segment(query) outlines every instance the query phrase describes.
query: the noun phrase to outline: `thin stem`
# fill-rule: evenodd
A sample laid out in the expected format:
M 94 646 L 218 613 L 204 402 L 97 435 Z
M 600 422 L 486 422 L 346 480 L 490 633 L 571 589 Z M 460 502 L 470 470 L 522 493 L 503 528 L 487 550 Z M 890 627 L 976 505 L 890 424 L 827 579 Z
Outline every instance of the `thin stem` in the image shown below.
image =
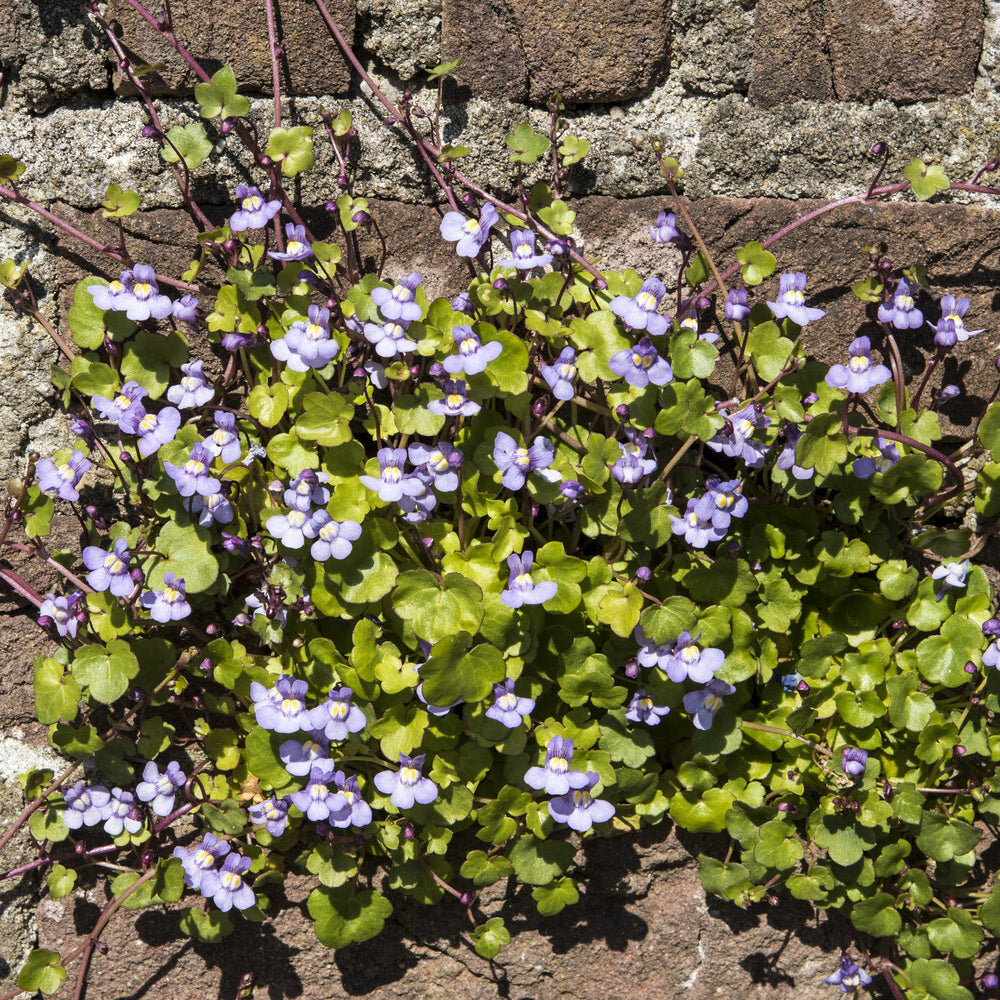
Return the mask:
M 265 6 L 272 73 L 274 120 L 275 128 L 281 127 L 281 105 L 280 82 L 279 48 L 276 36 L 276 30 L 273 5 L 273 0 L 265 0 Z
M 903 411 L 905 407 L 905 397 L 904 374 L 901 356 L 895 339 L 892 334 L 887 334 L 887 342 L 889 346 L 893 370 L 896 404 L 896 426 L 899 427 Z
M 965 481 L 960 470 L 950 458 L 931 446 L 922 443 L 900 433 L 874 428 L 849 428 L 848 431 L 851 436 L 858 434 L 874 437 L 881 437 L 900 442 L 923 452 L 932 458 L 944 465 L 955 480 L 960 492 L 965 490 Z
M 681 213 L 697 242 L 708 263 L 717 284 L 724 296 L 728 297 L 728 290 L 723 277 L 718 270 L 713 257 L 701 235 L 683 204 L 676 190 L 672 176 L 667 175 L 667 182 L 676 206 Z
M 779 735 L 794 739 L 808 746 L 812 749 L 827 756 L 832 756 L 832 751 L 823 745 L 815 742 L 799 735 L 788 729 L 761 724 L 749 722 L 745 720 L 740 720 L 741 727 L 747 729 Z

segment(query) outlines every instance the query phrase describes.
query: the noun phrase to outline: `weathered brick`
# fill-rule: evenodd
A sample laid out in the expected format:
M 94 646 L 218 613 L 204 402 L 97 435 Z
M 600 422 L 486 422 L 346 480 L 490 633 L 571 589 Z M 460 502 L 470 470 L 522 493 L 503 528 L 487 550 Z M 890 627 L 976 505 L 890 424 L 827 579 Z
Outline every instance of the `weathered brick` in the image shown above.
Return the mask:
M 831 101 L 834 97 L 830 64 L 825 48 L 823 8 L 812 0 L 760 0 L 756 10 L 754 59 L 749 95 L 754 104 L 761 107 L 771 107 L 781 103 L 806 99 Z
M 226 65 L 231 66 L 241 89 L 254 92 L 271 92 L 272 78 L 265 8 L 261 0 L 234 0 L 225 4 L 206 4 L 191 0 L 175 0 L 171 4 L 174 31 L 181 42 L 210 73 Z M 279 40 L 284 42 L 281 85 L 284 93 L 318 95 L 343 95 L 349 90 L 350 71 L 312 0 L 274 0 Z M 109 0 L 108 18 L 121 24 L 124 49 L 137 64 L 163 65 L 147 78 L 155 94 L 188 94 L 199 79 L 170 45 L 123 0 Z M 355 0 L 329 0 L 326 7 L 349 43 L 354 41 Z M 116 72 L 115 85 L 120 94 L 133 91 L 124 75 Z
M 444 0 L 442 46 L 444 59 L 464 59 L 455 76 L 477 95 L 543 103 L 556 91 L 569 103 L 614 102 L 634 98 L 648 91 L 666 73 L 671 35 L 671 3 L 667 0 L 552 0 L 544 4 L 515 0 L 502 5 L 486 4 L 478 0 Z
M 824 0 L 834 91 L 841 100 L 872 101 L 882 99 L 894 101 L 933 100 L 942 95 L 966 94 L 972 90 L 983 40 L 984 4 L 979 0 Z

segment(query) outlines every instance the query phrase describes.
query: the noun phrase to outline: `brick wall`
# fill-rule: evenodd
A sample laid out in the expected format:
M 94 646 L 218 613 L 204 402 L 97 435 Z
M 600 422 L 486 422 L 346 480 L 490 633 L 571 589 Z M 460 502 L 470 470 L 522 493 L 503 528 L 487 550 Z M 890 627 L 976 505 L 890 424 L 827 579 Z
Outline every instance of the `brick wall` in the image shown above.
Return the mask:
M 671 250 L 650 247 L 645 226 L 667 204 L 653 139 L 683 162 L 690 213 L 723 253 L 775 229 L 817 202 L 864 190 L 875 167 L 866 151 L 879 139 L 890 143 L 889 177 L 918 155 L 941 162 L 954 180 L 969 177 L 990 157 L 1000 124 L 1000 2 L 994 0 L 420 0 L 331 0 L 331 11 L 380 85 L 393 95 L 408 87 L 430 104 L 421 71 L 445 60 L 464 59 L 445 95 L 445 139 L 474 149 L 466 171 L 500 194 L 510 191 L 503 135 L 525 120 L 544 130 L 548 96 L 561 93 L 573 131 L 593 145 L 574 191 L 585 250 L 606 264 L 669 276 L 677 264 Z M 837 924 L 790 909 L 748 914 L 703 899 L 689 858 L 703 847 L 699 838 L 665 839 L 660 830 L 585 851 L 595 881 L 581 908 L 546 923 L 517 895 L 506 904 L 523 934 L 492 968 L 460 944 L 454 914 L 402 907 L 384 939 L 333 956 L 315 942 L 295 908 L 221 952 L 183 944 L 169 915 L 145 914 L 116 931 L 108 959 L 94 958 L 94 996 L 232 996 L 240 974 L 250 968 L 272 997 L 501 995 L 603 997 L 640 995 L 648 983 L 659 995 L 698 998 L 737 991 L 774 1000 L 827 996 L 820 979 L 836 963 Z M 128 221 L 129 238 L 169 270 L 192 252 L 195 231 L 153 145 L 139 137 L 146 116 L 74 0 L 0 1 L 0 149 L 25 161 L 24 192 L 94 233 L 113 234 L 97 209 L 110 182 L 139 191 L 147 214 Z M 943 381 L 966 380 L 971 395 L 945 412 L 959 429 L 989 392 L 998 342 L 994 311 L 1000 246 L 995 208 L 983 198 L 933 205 L 890 204 L 842 209 L 775 248 L 780 268 L 804 269 L 828 317 L 810 348 L 832 359 L 867 322 L 863 305 L 845 294 L 864 266 L 864 243 L 883 239 L 897 260 L 929 263 L 936 293 L 970 294 L 975 325 L 987 327 L 968 366 L 943 371 Z M 383 127 L 378 107 L 344 64 L 310 0 L 275 0 L 286 53 L 281 69 L 286 118 L 318 125 L 320 107 L 351 107 L 360 135 L 359 189 L 371 198 L 391 238 L 390 277 L 418 268 L 436 293 L 452 291 L 462 276 L 449 246 L 440 244 L 424 176 L 411 151 Z M 15 472 L 30 446 L 47 453 L 65 440 L 65 424 L 48 391 L 48 365 L 57 359 L 44 333 L 6 307 L 0 310 L 0 476 Z M 266 130 L 273 110 L 263 0 L 171 1 L 177 33 L 210 70 L 229 63 L 252 102 L 252 115 Z M 8 816 L 16 799 L 11 780 L 45 735 L 31 724 L 30 656 L 40 647 L 37 631 L 4 630 L 8 667 L 0 684 L 0 789 Z M 19 210 L 0 209 L 0 256 L 29 261 L 43 306 L 58 325 L 69 288 L 94 262 Z M 0 991 L 36 938 L 55 948 L 100 902 L 88 897 L 34 908 L 35 884 L 27 879 L 0 897 Z M 196 118 L 190 70 L 121 0 L 105 5 L 134 61 L 159 65 L 152 79 L 166 126 Z M 249 166 L 234 146 L 195 172 L 195 195 L 221 216 Z M 331 154 L 317 137 L 317 169 L 300 180 L 301 200 L 321 204 L 331 196 Z M 904 364 L 918 371 L 922 355 L 903 343 Z M 0 594 L 0 613 L 19 610 Z

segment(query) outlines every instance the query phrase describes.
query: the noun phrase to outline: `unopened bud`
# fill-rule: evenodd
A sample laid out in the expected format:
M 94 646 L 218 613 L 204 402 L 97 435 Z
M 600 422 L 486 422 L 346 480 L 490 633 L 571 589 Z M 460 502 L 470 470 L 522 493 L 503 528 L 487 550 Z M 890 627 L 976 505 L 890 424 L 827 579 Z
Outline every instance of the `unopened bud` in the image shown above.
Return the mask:
M 466 891 L 459 896 L 459 900 L 460 904 L 467 907 L 471 905 L 475 897 L 472 893 Z
M 237 249 L 240 243 L 235 239 L 229 239 L 223 243 L 223 248 L 228 251 L 233 251 Z
M 98 529 L 103 531 L 107 529 L 107 523 L 95 506 L 91 505 L 87 505 L 84 509 L 85 513 Z
M 494 281 L 492 286 L 495 290 L 500 291 L 507 291 L 509 288 L 509 284 L 504 278 L 499 278 L 495 281 Z
M 141 569 L 138 567 L 130 571 L 130 577 L 134 583 L 141 584 L 144 578 L 143 573 Z
M 539 513 L 539 507 L 537 503 L 532 503 L 530 511 L 532 518 L 537 517 Z
M 428 536 L 422 538 L 421 541 L 424 548 L 430 550 L 433 546 L 435 541 L 433 537 Z
M 128 812 L 128 818 L 133 821 L 140 821 L 144 818 L 141 809 L 134 805 Z
M 874 156 L 880 156 L 884 155 L 888 147 L 886 142 L 882 141 L 878 141 L 870 147 L 870 154 Z
M 81 841 L 75 845 L 74 850 L 77 855 L 82 855 L 86 853 L 87 848 L 85 843 Z
M 855 813 L 860 812 L 860 803 L 856 801 L 853 801 L 850 806 L 851 810 Z
M 780 899 L 775 895 L 769 895 L 767 898 L 768 904 L 773 907 L 777 907 L 780 903 Z
M 146 696 L 144 690 L 138 687 L 133 687 L 130 692 L 131 700 L 137 703 L 143 701 Z
M 883 783 L 882 788 L 882 794 L 886 801 L 890 800 L 893 795 L 893 787 L 887 778 Z
M 205 632 L 209 635 L 213 635 L 217 634 L 220 630 L 219 626 L 214 623 L 208 623 L 205 627 Z
M 160 134 L 156 128 L 150 125 L 146 125 L 142 128 L 141 133 L 142 137 L 147 138 L 151 138 Z
M 123 58 L 119 61 L 118 65 L 119 69 L 123 72 L 128 72 L 129 68 L 129 64 L 128 60 Z
M 961 745 L 956 745 L 953 749 L 953 755 L 957 757 L 961 757 L 965 755 L 967 751 L 965 746 Z
M 975 664 L 971 661 L 967 661 L 964 667 L 965 672 L 970 675 L 975 675 L 978 669 Z
M 263 167 L 268 167 L 272 165 L 273 161 L 270 157 L 265 154 L 260 156 L 258 160 L 259 165 Z
M 235 123 L 232 118 L 227 118 L 222 121 L 220 128 L 220 132 L 223 136 L 229 134 L 235 127 Z
M 905 619 L 897 619 L 892 622 L 892 627 L 894 630 L 898 630 L 902 628 L 906 625 Z
M 980 979 L 980 985 L 985 989 L 995 989 L 1000 983 L 1000 978 L 994 973 L 984 973 Z
M 402 834 L 405 840 L 413 840 L 415 836 L 415 829 L 413 825 L 410 821 L 405 821 L 402 827 Z
M 629 679 L 635 679 L 639 674 L 639 664 L 634 658 L 625 664 L 624 671 L 626 675 Z
M 797 813 L 797 809 L 792 803 L 782 802 L 777 805 L 777 810 L 786 814 L 791 815 Z
M 810 686 L 805 680 L 801 680 L 797 685 L 797 689 L 799 692 L 804 694 L 810 692 Z
M 141 864 L 144 869 L 148 868 L 154 861 L 154 854 L 151 849 L 147 849 L 141 853 Z
M 37 621 L 40 627 L 44 629 L 48 629 L 53 627 L 53 621 L 51 617 L 47 615 L 40 615 Z
M 636 571 L 636 578 L 647 582 L 651 576 L 651 571 L 649 567 L 645 566 L 641 566 Z
M 627 420 L 630 415 L 629 407 L 625 404 L 619 404 L 615 410 L 616 415 L 623 420 Z
M 107 944 L 97 939 L 94 943 L 94 948 L 103 956 L 108 955 L 109 951 Z
M 535 417 L 540 417 L 547 411 L 550 401 L 547 393 L 535 401 L 532 406 L 532 412 Z
M 410 376 L 415 377 L 419 376 L 420 370 L 420 365 L 415 364 L 409 367 Z
M 439 377 L 444 371 L 443 365 L 439 362 L 435 362 L 430 365 L 428 370 L 430 375 L 433 377 Z
M 984 635 L 995 638 L 1000 636 L 1000 619 L 993 617 L 984 622 L 982 626 L 982 631 Z
M 364 211 L 357 211 L 352 216 L 352 220 L 355 224 L 362 225 L 367 225 L 371 222 L 371 218 L 370 214 Z

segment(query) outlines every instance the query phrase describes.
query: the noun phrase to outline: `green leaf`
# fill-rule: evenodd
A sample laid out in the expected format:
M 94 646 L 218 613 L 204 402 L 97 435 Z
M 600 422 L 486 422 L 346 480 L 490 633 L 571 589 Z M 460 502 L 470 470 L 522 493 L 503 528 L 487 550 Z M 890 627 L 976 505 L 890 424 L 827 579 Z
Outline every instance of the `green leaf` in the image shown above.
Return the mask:
M 174 163 L 182 161 L 189 170 L 193 170 L 202 164 L 212 151 L 213 145 L 206 137 L 204 126 L 199 122 L 193 122 L 184 126 L 176 125 L 170 128 L 166 134 L 167 141 L 160 150 L 160 157 L 167 163 Z
M 490 961 L 499 953 L 500 949 L 510 941 L 510 934 L 505 928 L 503 918 L 499 917 L 493 917 L 484 924 L 476 927 L 470 934 L 477 954 Z
M 567 134 L 558 148 L 564 168 L 580 163 L 589 153 L 591 146 L 589 141 L 577 137 L 571 134 Z
M 745 865 L 734 862 L 725 863 L 701 853 L 698 857 L 699 876 L 706 892 L 731 900 L 738 899 L 750 886 L 749 870 Z
M 162 586 L 164 573 L 169 571 L 184 579 L 187 595 L 201 593 L 217 581 L 219 570 L 218 562 L 212 552 L 212 533 L 198 524 L 182 525 L 176 521 L 168 521 L 161 529 L 156 538 L 155 549 L 168 558 L 158 562 L 146 581 L 147 586 L 154 589 Z
M 934 701 L 926 694 L 916 690 L 919 685 L 919 679 L 911 674 L 891 677 L 887 682 L 887 691 L 889 696 L 888 707 L 890 720 L 895 727 L 919 733 L 926 727 L 935 709 Z
M 535 888 L 531 894 L 536 903 L 538 911 L 542 916 L 553 916 L 563 910 L 566 906 L 576 904 L 579 899 L 579 893 L 573 880 L 567 877 L 563 878 L 549 885 Z
M 530 835 L 518 837 L 510 849 L 508 857 L 519 880 L 530 885 L 547 885 L 563 874 L 573 860 L 575 849 L 569 842 L 561 840 L 542 840 Z
M 67 975 L 66 971 L 59 963 L 60 956 L 58 952 L 45 949 L 36 949 L 32 950 L 17 978 L 17 985 L 23 990 L 31 992 L 40 991 L 49 996 L 56 991 Z
M 225 913 L 213 908 L 207 911 L 199 908 L 190 907 L 181 911 L 179 924 L 181 932 L 191 937 L 206 944 L 217 944 L 234 930 L 234 924 Z
M 81 647 L 76 651 L 72 667 L 73 676 L 78 683 L 86 687 L 93 698 L 105 704 L 110 704 L 123 695 L 128 687 L 128 682 L 138 673 L 139 665 L 128 644 L 121 640 L 115 639 L 108 643 L 106 649 L 99 645 L 89 645 Z
M 980 945 L 984 935 L 982 929 L 975 924 L 973 916 L 969 912 L 953 907 L 949 907 L 946 916 L 931 921 L 927 927 L 928 937 L 936 949 L 959 960 L 972 958 L 978 954 Z
M 257 385 L 251 391 L 247 400 L 247 406 L 249 413 L 268 429 L 277 425 L 287 410 L 289 401 L 288 389 L 281 381 L 271 385 Z M 301 436 L 311 440 L 310 435 L 299 430 Z M 313 430 L 313 425 L 309 424 L 306 429 Z M 300 423 L 308 418 L 303 417 Z
M 470 650 L 469 645 L 471 638 L 465 631 L 456 635 L 448 635 L 441 639 L 432 647 L 430 656 L 420 671 L 424 696 L 431 705 L 449 705 L 460 699 L 469 703 L 481 701 L 489 695 L 494 684 L 500 683 L 505 678 L 505 664 L 501 652 L 488 644 L 481 644 Z
M 967 853 L 975 847 L 981 836 L 981 832 L 968 823 L 956 818 L 950 818 L 941 814 L 923 811 L 916 841 L 917 848 L 937 862 L 947 862 Z
M 944 172 L 943 167 L 938 164 L 926 165 L 920 158 L 913 158 L 910 163 L 903 171 L 903 177 L 910 181 L 913 192 L 919 201 L 929 200 L 938 190 L 947 190 L 950 186 L 950 182 Z
M 749 331 L 747 342 L 747 354 L 751 359 L 758 374 L 764 380 L 769 381 L 777 377 L 783 369 L 794 349 L 793 342 L 782 335 L 780 329 L 773 321 L 755 324 Z M 815 418 L 807 428 L 815 424 Z
M 439 161 L 444 162 L 452 162 L 470 155 L 471 151 L 468 147 L 460 145 L 445 144 L 442 148 L 438 156 Z
M 473 635 L 477 633 L 484 616 L 482 591 L 476 584 L 457 573 L 447 573 L 439 583 L 434 575 L 424 570 L 413 570 L 399 575 L 392 597 L 393 608 L 399 616 L 408 622 L 419 637 L 434 643 L 447 636 L 463 630 Z
M 776 819 L 764 824 L 760 831 L 760 838 L 753 851 L 754 859 L 767 867 L 782 870 L 792 869 L 804 855 L 804 848 L 791 823 Z
M 960 975 L 950 962 L 940 959 L 926 959 L 920 958 L 907 965 L 906 970 L 912 989 L 921 990 L 935 1000 L 972 1000 L 972 994 L 960 984 Z
M 983 927 L 995 936 L 1000 935 L 1000 883 L 995 883 L 988 899 L 980 906 L 979 917 Z
M 852 286 L 852 290 L 853 294 L 863 301 L 873 303 L 881 302 L 883 289 L 883 284 L 880 279 L 874 276 L 871 276 L 856 283 Z
M 442 63 L 426 71 L 428 78 L 435 79 L 453 74 L 453 72 L 461 63 L 463 59 L 460 58 L 455 60 Z
M 48 724 L 62 721 L 71 722 L 76 718 L 80 696 L 80 689 L 77 680 L 70 674 L 66 673 L 62 664 L 53 658 L 44 658 L 35 668 L 34 683 L 37 719 L 41 722 Z
M 67 318 L 74 343 L 79 347 L 90 350 L 97 350 L 102 347 L 106 336 L 118 342 L 128 337 L 137 329 L 136 324 L 126 318 L 124 313 L 100 310 L 94 303 L 93 297 L 87 289 L 94 286 L 107 284 L 100 279 L 88 278 L 80 282 L 75 288 L 73 304 L 68 311 Z M 77 387 L 83 391 L 87 391 L 78 380 Z M 112 382 L 110 388 L 112 392 L 116 384 Z M 82 366 L 73 373 L 82 372 Z
M 112 184 L 107 189 L 102 204 L 103 210 L 101 215 L 105 218 L 123 218 L 132 214 L 139 208 L 140 198 L 137 193 L 129 190 L 123 191 L 117 184 Z
M 776 264 L 776 260 L 774 256 L 762 247 L 761 243 L 753 241 L 737 251 L 736 256 L 742 266 L 741 273 L 745 283 L 752 286 L 758 284 L 774 272 Z
M 314 162 L 313 147 L 313 130 L 311 126 L 297 126 L 290 128 L 275 128 L 271 130 L 266 152 L 275 162 L 281 164 L 282 173 L 287 177 L 292 177 L 312 167 Z
M 51 897 L 55 899 L 59 899 L 73 892 L 78 873 L 74 870 L 68 869 L 61 864 L 55 863 L 47 878 L 47 883 Z
M 735 800 L 732 793 L 719 788 L 710 788 L 701 793 L 684 790 L 677 792 L 670 800 L 669 808 L 671 817 L 683 828 L 692 832 L 719 832 L 726 828 L 726 815 Z
M 598 602 L 597 621 L 610 625 L 615 633 L 622 637 L 629 637 L 638 623 L 643 605 L 643 598 L 634 582 L 630 581 L 624 584 L 614 582 L 603 587 L 604 595 Z
M 877 937 L 891 937 L 896 935 L 902 926 L 902 919 L 896 908 L 896 899 L 887 892 L 880 892 L 875 895 L 854 905 L 850 914 L 852 923 L 859 930 Z
M 386 920 L 392 911 L 392 904 L 380 893 L 373 890 L 365 890 L 353 895 L 351 887 L 336 888 L 318 887 L 308 896 L 307 909 L 315 924 L 315 933 L 320 942 L 332 948 L 342 948 L 352 943 L 366 941 L 380 933 Z
M 8 155 L 0 155 L 0 180 L 15 180 L 25 171 L 25 165 L 16 159 Z
M 195 98 L 200 108 L 200 115 L 204 118 L 238 118 L 246 116 L 249 111 L 250 103 L 248 99 L 237 94 L 237 84 L 231 67 L 225 66 L 212 75 L 210 83 L 200 83 L 195 86 Z
M 526 164 L 532 164 L 550 148 L 551 144 L 549 139 L 535 132 L 528 123 L 521 125 L 506 137 L 506 143 L 511 152 L 510 161 Z
M 121 367 L 121 373 L 124 379 L 137 381 L 149 394 L 152 399 L 158 399 L 166 390 L 171 380 L 171 368 L 177 368 L 188 359 L 187 342 L 182 334 L 176 330 L 165 336 L 141 331 L 124 345 Z
M 513 873 L 513 868 L 509 860 L 501 855 L 491 857 L 484 852 L 478 850 L 470 853 L 460 869 L 462 877 L 472 880 L 476 887 L 490 886 Z

